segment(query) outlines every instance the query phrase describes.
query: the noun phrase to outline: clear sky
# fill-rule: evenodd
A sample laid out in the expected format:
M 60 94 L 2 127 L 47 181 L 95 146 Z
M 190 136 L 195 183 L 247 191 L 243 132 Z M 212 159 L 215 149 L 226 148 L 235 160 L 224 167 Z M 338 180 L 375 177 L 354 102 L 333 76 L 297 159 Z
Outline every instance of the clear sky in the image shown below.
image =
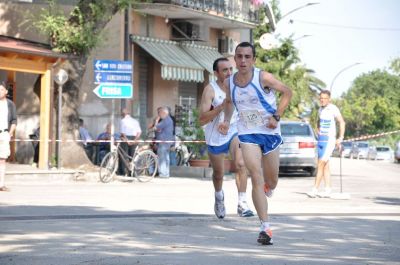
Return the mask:
M 300 9 L 285 17 L 278 23 L 276 32 L 283 37 L 294 35 L 295 45 L 300 50 L 300 57 L 305 66 L 316 71 L 316 76 L 326 83 L 328 90 L 334 78 L 343 68 L 358 62 L 362 63 L 346 70 L 339 74 L 334 83 L 332 89 L 333 97 L 338 97 L 349 88 L 356 77 L 362 74 L 378 68 L 387 68 L 392 59 L 400 57 L 400 0 L 319 0 L 314 1 L 296 0 L 280 0 L 280 9 L 283 16 L 296 8 L 311 2 L 319 2 L 319 4 Z M 301 37 L 305 35 L 313 35 L 309 37 Z M 293 19 L 293 24 L 288 22 Z M 381 30 L 373 30 L 379 28 Z

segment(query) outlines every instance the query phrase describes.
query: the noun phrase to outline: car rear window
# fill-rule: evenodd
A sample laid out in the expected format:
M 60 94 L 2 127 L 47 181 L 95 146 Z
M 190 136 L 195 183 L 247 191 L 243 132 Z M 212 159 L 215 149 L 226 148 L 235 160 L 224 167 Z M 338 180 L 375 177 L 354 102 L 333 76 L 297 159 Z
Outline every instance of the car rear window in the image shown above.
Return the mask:
M 389 151 L 389 148 L 387 147 L 377 147 L 376 150 L 381 152 L 384 151 Z
M 306 124 L 281 124 L 281 134 L 284 136 L 309 136 L 311 135 L 311 131 L 309 126 Z
M 361 148 L 368 148 L 368 143 L 358 143 L 357 146 Z
M 352 145 L 352 143 L 350 142 L 344 142 L 341 144 L 345 147 L 351 147 Z

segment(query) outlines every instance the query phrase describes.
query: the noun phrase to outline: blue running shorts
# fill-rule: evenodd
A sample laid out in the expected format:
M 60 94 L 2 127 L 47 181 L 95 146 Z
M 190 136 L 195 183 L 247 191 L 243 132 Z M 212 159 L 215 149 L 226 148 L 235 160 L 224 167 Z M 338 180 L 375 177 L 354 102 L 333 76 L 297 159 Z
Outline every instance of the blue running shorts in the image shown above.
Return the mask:
M 208 152 L 214 155 L 224 154 L 228 154 L 229 150 L 230 144 L 233 138 L 237 136 L 237 132 L 236 134 L 232 135 L 231 139 L 226 143 L 220 146 L 215 146 L 207 145 L 208 149 Z
M 336 143 L 336 139 L 332 138 L 327 137 L 329 136 L 320 135 L 318 138 L 317 149 L 318 147 L 318 159 L 324 161 L 328 161 L 333 152 Z
M 260 146 L 263 155 L 266 155 L 271 152 L 277 149 L 283 142 L 281 135 L 277 134 L 273 135 L 263 134 L 246 134 L 242 135 L 238 135 L 240 143 L 247 144 L 254 144 Z

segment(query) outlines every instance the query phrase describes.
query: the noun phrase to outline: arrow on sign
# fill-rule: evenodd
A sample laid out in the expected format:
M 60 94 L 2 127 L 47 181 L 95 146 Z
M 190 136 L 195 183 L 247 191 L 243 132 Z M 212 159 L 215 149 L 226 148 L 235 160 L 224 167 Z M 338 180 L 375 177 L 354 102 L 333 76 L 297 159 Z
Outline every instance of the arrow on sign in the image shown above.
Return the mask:
M 97 60 L 95 64 L 96 70 L 100 70 L 101 68 L 101 64 L 100 60 Z
M 97 73 L 95 78 L 98 83 L 99 83 L 102 77 L 100 73 Z
M 107 84 L 101 83 L 103 84 L 98 85 L 93 91 L 98 97 L 103 98 L 132 98 L 133 93 L 133 89 L 132 84 Z

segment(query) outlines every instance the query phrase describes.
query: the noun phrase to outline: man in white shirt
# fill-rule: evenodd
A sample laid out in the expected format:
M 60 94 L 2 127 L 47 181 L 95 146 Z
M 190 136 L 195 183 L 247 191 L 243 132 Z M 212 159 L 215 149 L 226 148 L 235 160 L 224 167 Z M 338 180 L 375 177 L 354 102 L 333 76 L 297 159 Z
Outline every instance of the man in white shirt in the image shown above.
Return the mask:
M 142 132 L 139 122 L 137 120 L 130 116 L 130 111 L 126 108 L 125 107 L 122 111 L 122 118 L 120 122 L 120 127 L 121 139 L 128 142 L 125 142 L 121 143 L 121 146 L 126 153 L 130 156 L 133 156 L 136 146 L 133 141 L 139 140 Z M 121 169 L 125 167 L 120 163 L 119 171 L 122 173 Z M 127 169 L 125 169 L 125 174 L 128 174 Z
M 0 84 L 0 191 L 10 191 L 6 186 L 5 188 L 4 182 L 6 166 L 6 160 L 10 154 L 10 146 L 9 144 L 10 140 L 14 135 L 17 123 L 16 108 L 13 102 L 6 97 L 8 91 L 5 82 L 1 81 Z
M 318 164 L 317 173 L 313 189 L 307 195 L 312 198 L 319 197 L 330 197 L 331 191 L 330 170 L 329 159 L 336 145 L 339 149 L 344 136 L 345 130 L 345 122 L 338 108 L 334 105 L 330 103 L 331 97 L 330 91 L 324 89 L 320 94 L 320 103 L 318 129 Z M 319 185 L 323 178 L 324 179 L 325 185 L 325 191 L 321 193 L 318 192 Z M 338 138 L 336 138 L 336 120 L 339 124 L 340 129 Z

